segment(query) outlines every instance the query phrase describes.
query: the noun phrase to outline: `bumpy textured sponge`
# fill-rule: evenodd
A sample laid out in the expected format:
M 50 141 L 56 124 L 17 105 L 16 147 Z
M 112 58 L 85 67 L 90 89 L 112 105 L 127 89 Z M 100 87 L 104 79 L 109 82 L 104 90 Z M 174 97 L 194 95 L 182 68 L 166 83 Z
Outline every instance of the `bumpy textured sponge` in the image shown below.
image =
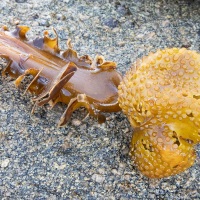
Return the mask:
M 160 178 L 180 173 L 192 165 L 195 159 L 194 145 L 200 142 L 200 54 L 190 50 L 173 48 L 171 49 L 160 50 L 155 53 L 152 53 L 142 59 L 137 61 L 133 66 L 126 74 L 122 82 L 119 87 L 119 104 L 123 111 L 129 119 L 132 126 L 136 127 L 131 144 L 131 155 L 135 163 L 144 175 L 149 177 Z

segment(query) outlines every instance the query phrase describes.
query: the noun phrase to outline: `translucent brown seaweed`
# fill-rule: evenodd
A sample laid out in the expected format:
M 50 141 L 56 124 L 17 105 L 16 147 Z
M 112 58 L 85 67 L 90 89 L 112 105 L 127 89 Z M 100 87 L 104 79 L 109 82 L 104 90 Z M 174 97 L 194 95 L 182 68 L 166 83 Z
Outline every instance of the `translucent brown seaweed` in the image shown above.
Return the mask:
M 0 32 L 0 56 L 6 59 L 9 62 L 1 74 L 5 76 L 7 74 L 16 79 L 14 84 L 18 87 L 26 75 L 32 75 L 33 78 L 26 90 L 32 93 L 36 96 L 33 100 L 35 101 L 35 105 L 41 106 L 47 103 L 53 107 L 57 102 L 62 102 L 68 105 L 61 118 L 58 126 L 62 126 L 66 124 L 73 112 L 75 110 L 82 106 L 88 110 L 89 114 L 97 118 L 100 123 L 105 121 L 105 118 L 102 112 L 115 112 L 120 110 L 118 103 L 118 91 L 117 87 L 122 79 L 120 74 L 116 70 L 116 63 L 109 61 L 105 61 L 102 56 L 96 56 L 93 61 L 88 55 L 86 55 L 79 57 L 76 51 L 73 50 L 70 40 L 67 41 L 68 49 L 64 51 L 61 51 L 58 45 L 58 39 L 56 31 L 53 29 L 56 36 L 55 38 L 50 38 L 47 31 L 44 32 L 44 36 L 41 38 L 37 38 L 31 41 L 27 39 L 26 34 L 29 29 L 27 26 L 18 26 L 11 33 L 5 25 Z

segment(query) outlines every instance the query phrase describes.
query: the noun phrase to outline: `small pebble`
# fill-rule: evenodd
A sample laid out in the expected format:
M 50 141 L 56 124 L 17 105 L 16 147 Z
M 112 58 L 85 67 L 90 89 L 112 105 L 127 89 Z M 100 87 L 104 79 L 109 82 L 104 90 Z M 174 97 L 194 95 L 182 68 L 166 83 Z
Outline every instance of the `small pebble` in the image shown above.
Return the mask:
M 16 3 L 23 3 L 27 2 L 27 0 L 15 0 Z
M 94 174 L 93 173 L 92 178 L 95 182 L 102 183 L 104 182 L 105 178 L 105 177 L 99 174 Z
M 76 126 L 80 126 L 81 125 L 81 121 L 77 119 L 73 119 L 72 122 L 73 125 Z
M 66 164 L 62 164 L 60 165 L 55 162 L 54 163 L 54 168 L 61 170 L 63 170 L 66 166 Z
M 8 158 L 2 161 L 1 162 L 1 168 L 6 168 L 9 164 L 10 160 Z
M 113 18 L 109 18 L 105 20 L 104 23 L 105 25 L 111 28 L 114 28 L 118 26 L 119 25 L 119 21 Z
M 40 19 L 42 20 L 39 20 L 39 24 L 40 26 L 44 26 L 49 27 L 50 25 L 49 21 L 44 19 Z

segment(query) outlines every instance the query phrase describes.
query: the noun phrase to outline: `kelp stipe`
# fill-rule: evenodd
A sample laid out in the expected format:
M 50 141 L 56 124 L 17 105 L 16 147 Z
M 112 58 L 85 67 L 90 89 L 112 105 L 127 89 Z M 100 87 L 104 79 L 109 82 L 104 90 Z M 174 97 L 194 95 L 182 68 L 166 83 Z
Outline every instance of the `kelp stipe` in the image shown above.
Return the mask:
M 122 78 L 120 73 L 116 71 L 116 63 L 109 61 L 105 61 L 102 56 L 96 56 L 93 61 L 88 55 L 86 55 L 79 57 L 76 51 L 72 47 L 70 40 L 67 41 L 68 49 L 64 51 L 61 51 L 58 45 L 58 37 L 56 32 L 53 28 L 56 38 L 50 38 L 47 31 L 44 32 L 44 36 L 30 41 L 27 39 L 26 34 L 29 29 L 27 26 L 18 26 L 11 33 L 5 25 L 0 32 L 0 57 L 5 58 L 8 62 L 2 73 L 3 77 L 7 74 L 16 79 L 14 84 L 18 87 L 26 75 L 32 75 L 33 77 L 25 92 L 28 91 L 32 93 L 36 96 L 33 100 L 35 101 L 35 105 L 41 106 L 47 103 L 53 107 L 57 102 L 62 102 L 68 105 L 61 118 L 58 126 L 62 126 L 66 124 L 73 112 L 75 110 L 82 106 L 88 110 L 89 114 L 97 118 L 100 123 L 104 122 L 105 118 L 102 112 L 116 112 L 120 110 L 118 103 L 118 90 L 117 88 Z

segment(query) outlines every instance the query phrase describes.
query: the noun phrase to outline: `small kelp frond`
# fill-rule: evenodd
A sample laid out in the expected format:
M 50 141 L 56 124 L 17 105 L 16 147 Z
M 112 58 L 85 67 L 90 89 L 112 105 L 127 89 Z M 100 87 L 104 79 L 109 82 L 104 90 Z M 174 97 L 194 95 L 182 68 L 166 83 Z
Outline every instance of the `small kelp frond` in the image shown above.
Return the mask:
M 27 39 L 26 34 L 29 29 L 27 26 L 17 26 L 15 30 L 10 32 L 6 26 L 3 26 L 0 32 L 0 56 L 6 59 L 9 62 L 2 72 L 2 76 L 9 75 L 16 79 L 15 84 L 18 88 L 25 76 L 30 75 L 33 77 L 26 90 L 34 94 L 36 96 L 33 100 L 37 103 L 35 105 L 41 106 L 48 103 L 52 106 L 59 102 L 62 102 L 69 105 L 63 115 L 59 124 L 62 125 L 66 124 L 73 111 L 81 106 L 86 107 L 89 113 L 98 119 L 99 122 L 104 122 L 105 118 L 100 112 L 112 112 L 119 111 L 117 87 L 122 79 L 120 74 L 115 70 L 116 66 L 116 63 L 109 61 L 105 61 L 102 56 L 97 56 L 93 61 L 89 55 L 79 56 L 72 46 L 70 38 L 67 43 L 68 50 L 60 50 L 58 43 L 58 36 L 54 28 L 53 30 L 55 37 L 53 38 L 49 37 L 48 31 L 45 31 L 43 37 L 32 40 Z M 81 100 L 79 99 L 84 96 Z

